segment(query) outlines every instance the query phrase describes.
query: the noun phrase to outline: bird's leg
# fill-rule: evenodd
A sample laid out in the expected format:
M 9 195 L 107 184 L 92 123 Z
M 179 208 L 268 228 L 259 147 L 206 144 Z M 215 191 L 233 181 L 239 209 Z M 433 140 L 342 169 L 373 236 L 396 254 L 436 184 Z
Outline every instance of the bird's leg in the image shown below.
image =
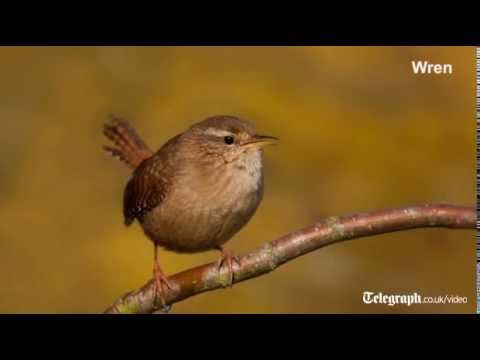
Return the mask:
M 168 312 L 169 307 L 166 306 L 164 295 L 164 291 L 163 284 L 169 289 L 173 288 L 172 287 L 160 266 L 158 258 L 158 246 L 154 242 L 154 265 L 153 269 L 154 285 L 154 304 L 157 304 L 157 300 L 160 299 L 163 308 L 165 312 Z
M 239 258 L 235 255 L 229 250 L 225 249 L 220 245 L 215 248 L 220 251 L 222 252 L 221 256 L 217 262 L 217 268 L 219 272 L 225 263 L 228 267 L 229 274 L 230 278 L 230 281 L 229 286 L 232 287 L 233 285 L 233 262 L 236 262 L 238 266 L 241 266 Z

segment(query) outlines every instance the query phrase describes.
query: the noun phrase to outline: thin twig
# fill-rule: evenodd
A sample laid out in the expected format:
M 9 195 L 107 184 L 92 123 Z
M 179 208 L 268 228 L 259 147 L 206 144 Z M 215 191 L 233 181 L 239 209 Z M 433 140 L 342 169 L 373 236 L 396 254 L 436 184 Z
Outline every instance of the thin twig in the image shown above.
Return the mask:
M 417 228 L 434 227 L 440 227 L 462 229 L 476 229 L 476 213 L 475 208 L 443 204 L 426 204 L 424 205 L 407 207 L 339 217 L 335 216 L 326 219 L 306 228 L 288 234 L 270 242 L 240 258 L 241 265 L 234 265 L 234 284 L 243 281 L 271 272 L 279 266 L 302 255 L 325 246 L 352 239 L 392 232 Z M 164 296 L 167 304 L 170 305 L 200 293 L 224 287 L 230 282 L 226 266 L 220 272 L 214 262 L 197 267 L 187 270 L 169 277 L 173 289 L 166 289 Z M 154 288 L 151 280 L 139 289 L 124 295 L 105 311 L 105 313 L 152 313 L 160 309 L 154 302 Z

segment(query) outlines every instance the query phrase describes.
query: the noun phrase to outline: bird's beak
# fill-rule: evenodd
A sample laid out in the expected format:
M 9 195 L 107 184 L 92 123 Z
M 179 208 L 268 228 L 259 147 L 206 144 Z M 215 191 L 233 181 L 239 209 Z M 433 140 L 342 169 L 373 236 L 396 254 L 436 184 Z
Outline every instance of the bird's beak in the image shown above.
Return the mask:
M 247 141 L 242 145 L 253 145 L 257 147 L 262 147 L 268 145 L 273 145 L 278 143 L 279 139 L 275 137 L 271 136 L 263 135 L 254 135 L 251 140 Z

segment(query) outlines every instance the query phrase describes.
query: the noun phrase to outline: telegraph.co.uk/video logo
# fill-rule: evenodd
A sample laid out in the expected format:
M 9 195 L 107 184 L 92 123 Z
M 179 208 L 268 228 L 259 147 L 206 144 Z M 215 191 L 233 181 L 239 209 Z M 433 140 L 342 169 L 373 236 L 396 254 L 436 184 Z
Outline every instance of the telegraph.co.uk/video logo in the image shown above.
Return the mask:
M 466 304 L 469 298 L 456 295 L 423 296 L 415 292 L 410 294 L 386 294 L 379 292 L 364 291 L 362 300 L 366 304 L 381 304 L 390 306 L 401 305 L 410 306 L 414 304 Z

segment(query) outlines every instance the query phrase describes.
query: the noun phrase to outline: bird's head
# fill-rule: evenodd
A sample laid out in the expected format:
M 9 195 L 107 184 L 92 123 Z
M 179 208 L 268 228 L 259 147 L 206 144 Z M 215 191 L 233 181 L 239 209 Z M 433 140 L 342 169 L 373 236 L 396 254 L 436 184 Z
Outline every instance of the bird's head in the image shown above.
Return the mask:
M 259 154 L 264 146 L 277 143 L 278 139 L 272 136 L 262 135 L 257 134 L 254 125 L 249 122 L 233 116 L 219 115 L 221 116 L 213 116 L 193 125 L 189 130 L 191 136 L 198 145 L 199 151 L 205 154 L 223 158 L 225 162 L 230 162 L 238 160 L 243 160 L 250 156 Z

